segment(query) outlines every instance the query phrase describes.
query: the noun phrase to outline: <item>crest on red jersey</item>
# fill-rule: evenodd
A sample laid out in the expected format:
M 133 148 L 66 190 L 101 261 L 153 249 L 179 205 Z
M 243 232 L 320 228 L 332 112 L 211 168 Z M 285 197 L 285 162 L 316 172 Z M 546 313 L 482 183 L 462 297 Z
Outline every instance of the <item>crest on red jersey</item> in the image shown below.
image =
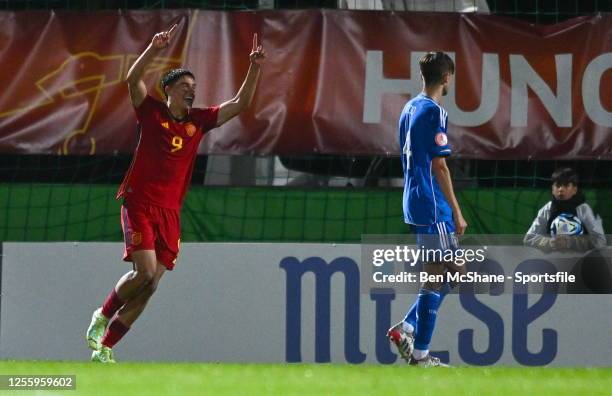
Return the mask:
M 141 244 L 142 242 L 142 234 L 139 232 L 133 232 L 131 236 L 131 239 L 132 245 L 136 246 Z
M 191 137 L 195 134 L 197 128 L 196 127 L 193 123 L 187 123 L 185 126 L 185 130 L 188 136 Z

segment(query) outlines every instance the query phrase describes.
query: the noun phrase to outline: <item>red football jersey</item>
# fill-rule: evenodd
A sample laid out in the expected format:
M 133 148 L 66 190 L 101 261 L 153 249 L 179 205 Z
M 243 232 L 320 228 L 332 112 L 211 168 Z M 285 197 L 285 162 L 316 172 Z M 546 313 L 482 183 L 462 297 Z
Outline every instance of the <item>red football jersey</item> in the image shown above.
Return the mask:
M 219 107 L 197 108 L 192 108 L 184 120 L 178 121 L 173 118 L 165 104 L 147 95 L 139 107 L 135 109 L 136 115 L 141 128 L 139 142 L 130 166 L 120 187 L 116 199 L 124 198 L 128 201 L 146 203 L 173 209 L 180 209 L 193 172 L 193 167 L 199 144 L 205 133 L 216 126 Z

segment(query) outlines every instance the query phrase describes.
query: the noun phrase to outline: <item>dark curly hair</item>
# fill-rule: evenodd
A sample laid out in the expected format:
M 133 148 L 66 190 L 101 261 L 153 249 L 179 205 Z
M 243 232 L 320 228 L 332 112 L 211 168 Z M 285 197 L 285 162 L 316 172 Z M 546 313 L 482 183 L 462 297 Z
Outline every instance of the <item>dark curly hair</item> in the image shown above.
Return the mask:
M 195 77 L 192 72 L 186 69 L 179 68 L 170 70 L 163 75 L 160 81 L 162 91 L 167 98 L 167 94 L 165 92 L 165 87 L 172 84 L 182 77 L 186 75 L 191 77 L 195 80 Z

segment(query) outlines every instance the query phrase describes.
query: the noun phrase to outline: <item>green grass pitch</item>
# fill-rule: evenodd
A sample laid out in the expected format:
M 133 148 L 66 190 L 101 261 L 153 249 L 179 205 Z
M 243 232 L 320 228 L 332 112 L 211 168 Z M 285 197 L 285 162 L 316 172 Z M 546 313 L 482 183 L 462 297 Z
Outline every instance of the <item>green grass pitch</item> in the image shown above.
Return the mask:
M 467 367 L 444 369 L 420 369 L 399 365 L 388 366 L 377 365 L 285 364 L 167 363 L 120 363 L 116 365 L 100 365 L 91 363 L 27 361 L 0 361 L 0 374 L 53 374 L 76 375 L 76 391 L 0 391 L 1 394 L 26 395 L 30 394 L 43 395 L 146 395 L 150 396 L 165 395 L 339 395 L 411 395 L 426 394 L 455 396 L 464 395 L 612 395 L 612 368 L 508 368 L 504 367 L 484 368 Z

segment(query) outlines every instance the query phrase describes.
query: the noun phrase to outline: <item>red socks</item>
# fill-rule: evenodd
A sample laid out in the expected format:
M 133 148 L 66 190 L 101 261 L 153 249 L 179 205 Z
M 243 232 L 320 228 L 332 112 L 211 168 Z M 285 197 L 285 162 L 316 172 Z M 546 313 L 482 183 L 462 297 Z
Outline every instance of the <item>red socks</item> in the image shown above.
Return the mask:
M 118 317 L 115 317 L 110 323 L 103 337 L 102 336 L 101 344 L 109 348 L 113 348 L 116 343 L 127 333 L 130 328 L 120 322 Z
M 120 299 L 116 292 L 114 288 L 112 290 L 106 298 L 102 306 L 102 313 L 107 319 L 111 319 L 116 312 L 123 306 L 125 302 Z
M 109 324 L 101 341 L 102 345 L 112 348 L 128 331 L 130 329 L 119 320 L 116 316 Z M 106 298 L 102 306 L 102 313 L 106 318 L 111 319 L 115 314 L 126 302 L 122 301 L 117 294 L 114 288 L 113 288 Z

